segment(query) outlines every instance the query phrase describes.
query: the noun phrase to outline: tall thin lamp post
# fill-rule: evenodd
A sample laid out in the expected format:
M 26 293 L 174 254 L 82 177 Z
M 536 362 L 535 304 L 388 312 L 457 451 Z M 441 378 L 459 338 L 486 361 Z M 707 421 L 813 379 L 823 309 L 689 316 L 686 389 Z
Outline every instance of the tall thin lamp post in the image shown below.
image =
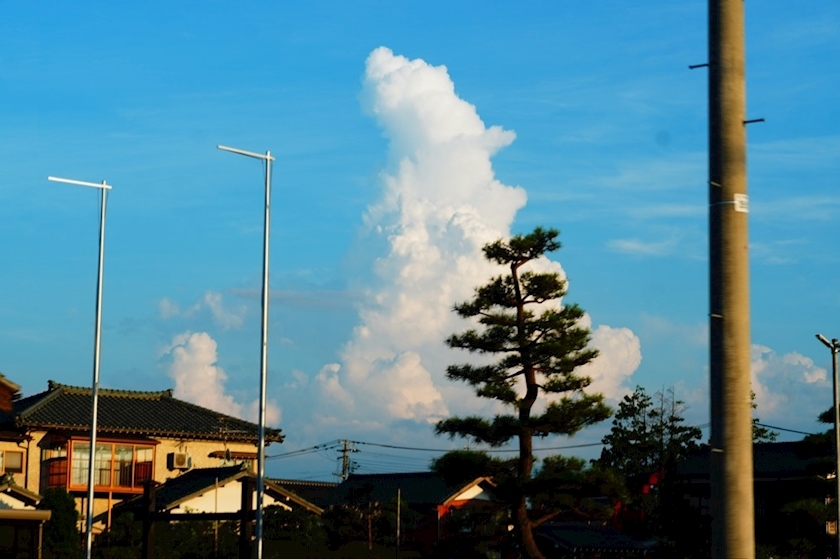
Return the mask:
M 105 227 L 107 192 L 113 187 L 104 180 L 100 183 L 94 183 L 48 176 L 49 181 L 65 183 L 96 188 L 100 189 L 101 197 L 98 267 L 97 278 L 96 307 L 94 341 L 94 353 L 93 374 L 91 394 L 91 418 L 87 497 L 86 510 L 85 555 L 86 559 L 90 559 L 92 554 L 92 531 L 94 508 L 94 487 L 95 483 L 94 474 L 96 442 L 98 419 L 98 398 L 100 363 L 101 333 L 101 317 L 104 255 Z
M 269 293 L 269 253 L 270 219 L 271 164 L 275 159 L 268 150 L 262 154 L 221 145 L 217 145 L 218 149 L 265 161 L 265 195 L 264 218 L 263 261 L 262 303 L 260 391 L 259 401 L 257 471 L 255 539 L 255 559 L 262 559 L 263 525 L 263 504 L 265 469 L 265 420 L 266 398 L 267 368 L 267 348 Z
M 833 398 L 833 407 L 835 446 L 835 508 L 838 515 L 835 525 L 835 535 L 837 538 L 837 547 L 838 557 L 840 557 L 840 428 L 840 410 L 837 405 L 840 401 L 840 386 L 838 386 L 838 352 L 840 352 L 840 341 L 835 338 L 829 341 L 826 337 L 821 334 L 816 334 L 817 339 L 831 350 L 832 358 Z

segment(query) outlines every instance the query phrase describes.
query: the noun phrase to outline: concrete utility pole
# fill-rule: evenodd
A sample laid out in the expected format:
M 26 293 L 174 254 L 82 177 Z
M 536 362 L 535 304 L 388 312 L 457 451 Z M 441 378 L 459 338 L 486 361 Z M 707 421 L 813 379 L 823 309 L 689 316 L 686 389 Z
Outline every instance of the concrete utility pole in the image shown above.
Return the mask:
M 750 329 L 747 190 L 746 171 L 746 134 L 744 0 L 709 0 L 709 188 L 710 292 L 711 465 L 712 557 L 716 559 L 755 559 L 752 437 L 750 384 Z
M 358 452 L 358 450 L 352 447 L 351 441 L 345 440 L 341 440 L 342 445 L 341 454 L 342 466 L 340 475 L 338 475 L 343 481 L 347 480 L 353 468 L 352 460 L 350 458 L 350 453 L 354 452 Z

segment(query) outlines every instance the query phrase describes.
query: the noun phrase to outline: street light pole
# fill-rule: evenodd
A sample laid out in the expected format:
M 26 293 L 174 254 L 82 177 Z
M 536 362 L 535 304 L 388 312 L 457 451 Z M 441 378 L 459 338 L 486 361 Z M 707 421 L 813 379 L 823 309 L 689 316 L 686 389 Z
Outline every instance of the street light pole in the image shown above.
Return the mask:
M 268 322 L 269 296 L 269 261 L 271 164 L 275 159 L 268 150 L 262 154 L 225 146 L 217 145 L 218 149 L 265 161 L 265 195 L 264 218 L 262 305 L 261 346 L 261 361 L 258 432 L 256 506 L 255 537 L 255 559 L 262 559 L 263 527 L 263 504 L 265 469 L 265 413 L 266 405 Z
M 821 334 L 816 334 L 817 339 L 831 350 L 832 356 L 833 401 L 833 417 L 835 444 L 835 507 L 838 516 L 835 525 L 835 535 L 837 539 L 837 546 L 838 558 L 840 558 L 840 428 L 840 408 L 837 407 L 840 400 L 840 386 L 838 386 L 838 353 L 840 350 L 840 341 L 835 338 L 830 341 Z
M 112 187 L 104 180 L 100 183 L 94 183 L 48 176 L 49 181 L 65 183 L 101 189 L 101 200 L 98 263 L 94 344 L 94 353 L 93 376 L 91 394 L 91 419 L 86 512 L 85 555 L 86 559 L 91 559 L 92 551 L 92 530 L 94 509 L 93 505 L 95 478 L 94 480 L 96 440 L 98 419 L 98 397 L 100 362 L 101 332 L 101 315 L 104 257 L 105 225 L 107 193 Z

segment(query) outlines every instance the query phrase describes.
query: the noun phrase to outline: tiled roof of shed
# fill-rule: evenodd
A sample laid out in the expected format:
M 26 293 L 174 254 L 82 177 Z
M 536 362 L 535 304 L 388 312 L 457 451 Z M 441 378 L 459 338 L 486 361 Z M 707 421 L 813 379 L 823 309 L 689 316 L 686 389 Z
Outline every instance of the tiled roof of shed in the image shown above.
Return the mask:
M 229 441 L 255 441 L 258 436 L 258 425 L 174 398 L 171 390 L 151 392 L 99 389 L 98 394 L 97 419 L 98 433 L 133 434 L 147 436 L 182 437 L 201 439 L 225 439 Z M 15 423 L 20 427 L 55 429 L 89 429 L 91 413 L 91 389 L 87 387 L 75 387 L 49 381 L 48 390 L 15 402 Z M 281 442 L 283 438 L 280 429 L 266 429 L 266 442 Z
M 167 511 L 186 503 L 197 496 L 213 490 L 217 486 L 222 486 L 245 477 L 255 480 L 255 475 L 243 464 L 210 468 L 199 468 L 188 471 L 177 477 L 168 480 L 157 488 L 155 494 L 155 510 L 162 511 Z M 285 499 L 305 509 L 318 514 L 322 513 L 322 508 L 276 482 L 265 479 L 265 492 L 276 499 Z M 135 510 L 142 505 L 143 496 L 137 496 L 117 505 L 116 509 Z
M 286 488 L 310 502 L 324 508 L 334 503 L 333 493 L 339 484 L 334 482 L 326 482 L 307 480 L 275 479 L 271 479 L 270 481 Z
M 178 505 L 183 501 L 199 493 L 203 493 L 218 484 L 223 485 L 234 479 L 247 475 L 247 470 L 241 465 L 235 465 L 213 468 L 194 469 L 186 472 L 175 478 L 169 480 L 157 488 L 155 496 L 155 510 L 167 510 Z

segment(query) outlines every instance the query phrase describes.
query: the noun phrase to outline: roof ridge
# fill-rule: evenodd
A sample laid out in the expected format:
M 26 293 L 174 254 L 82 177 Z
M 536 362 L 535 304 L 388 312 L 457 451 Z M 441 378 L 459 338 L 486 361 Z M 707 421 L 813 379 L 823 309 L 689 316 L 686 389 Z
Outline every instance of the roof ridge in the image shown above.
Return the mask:
M 143 398 L 148 399 L 157 399 L 166 397 L 173 398 L 173 390 L 171 388 L 159 391 L 143 391 L 119 389 L 99 388 L 98 391 L 99 395 L 103 395 L 115 397 Z M 91 394 L 91 388 L 84 386 L 76 386 L 63 384 L 50 380 L 48 384 L 49 391 L 56 391 L 61 390 L 69 394 Z
M 21 404 L 29 399 L 33 399 L 39 396 L 44 395 L 32 405 L 20 410 L 19 412 L 15 414 L 15 423 L 19 424 L 24 416 L 29 415 L 43 407 L 49 402 L 59 397 L 63 391 L 60 384 L 58 389 L 55 388 L 56 382 L 50 380 L 48 383 L 48 389 L 47 391 L 35 394 L 20 401 Z
M 233 419 L 232 420 L 254 426 L 257 424 L 248 420 L 240 418 L 203 406 L 178 398 L 172 397 L 176 401 L 184 405 L 201 410 L 205 412 L 209 411 L 217 415 L 220 421 L 221 420 Z M 277 433 L 282 439 L 278 442 L 283 442 L 284 436 L 279 433 L 282 433 L 282 428 L 274 428 L 266 426 L 266 434 L 270 434 L 271 430 Z M 235 433 L 243 430 L 231 429 L 225 428 L 225 433 Z
M 296 484 L 317 486 L 330 487 L 335 487 L 339 485 L 339 483 L 335 482 L 315 480 L 300 480 L 284 478 L 275 478 L 265 478 L 268 480 L 281 485 L 287 484 L 292 485 Z

